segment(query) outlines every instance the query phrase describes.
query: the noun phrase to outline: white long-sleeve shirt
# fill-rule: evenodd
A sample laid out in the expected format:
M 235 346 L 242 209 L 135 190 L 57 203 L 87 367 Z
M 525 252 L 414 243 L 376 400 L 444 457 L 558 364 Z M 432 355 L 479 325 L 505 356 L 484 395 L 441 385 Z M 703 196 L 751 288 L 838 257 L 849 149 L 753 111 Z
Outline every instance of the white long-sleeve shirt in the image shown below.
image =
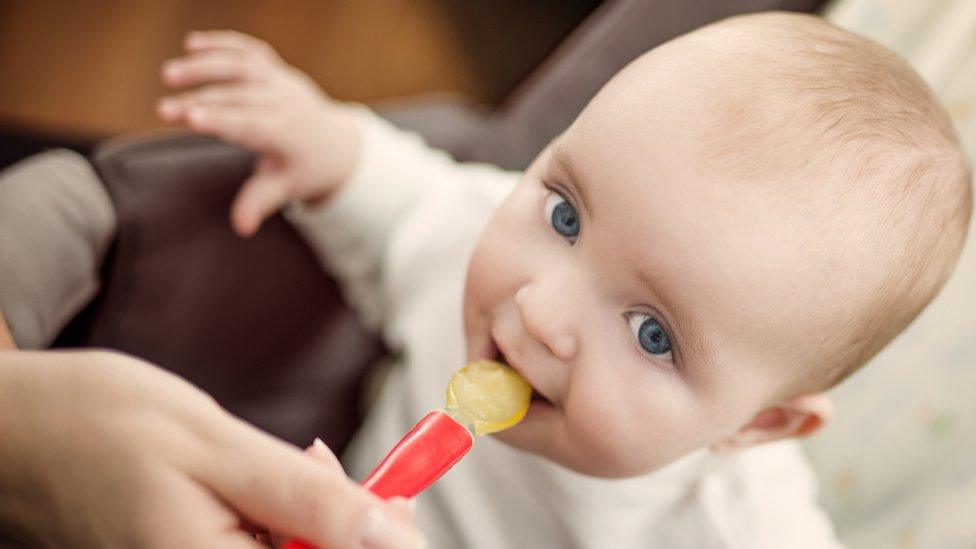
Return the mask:
M 467 263 L 481 229 L 520 175 L 490 166 L 457 163 L 444 153 L 428 148 L 419 137 L 396 129 L 363 108 L 360 118 L 362 149 L 353 174 L 327 205 L 312 209 L 293 206 L 287 215 L 341 285 L 348 301 L 367 326 L 377 330 L 397 357 L 344 461 L 352 477 L 364 478 L 409 428 L 427 412 L 443 406 L 447 381 L 466 359 L 461 307 Z M 419 498 L 417 520 L 435 548 L 521 548 L 566 547 L 621 548 L 838 548 L 831 524 L 816 502 L 815 481 L 798 446 L 792 443 L 769 444 L 728 456 L 701 450 L 653 474 L 618 481 L 583 476 L 549 461 L 505 445 L 490 437 L 479 437 L 472 452 Z

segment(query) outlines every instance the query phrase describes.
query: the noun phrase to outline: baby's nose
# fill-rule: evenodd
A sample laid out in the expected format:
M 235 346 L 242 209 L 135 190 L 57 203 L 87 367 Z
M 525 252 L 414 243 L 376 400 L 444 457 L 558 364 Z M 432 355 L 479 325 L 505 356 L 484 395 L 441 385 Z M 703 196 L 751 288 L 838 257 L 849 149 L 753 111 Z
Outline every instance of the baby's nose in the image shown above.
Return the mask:
M 526 331 L 529 335 L 547 347 L 554 356 L 564 361 L 572 359 L 576 354 L 578 345 L 571 331 L 569 319 L 560 310 L 561 302 L 546 300 L 544 296 L 530 285 L 526 285 L 517 291 L 514 299 Z

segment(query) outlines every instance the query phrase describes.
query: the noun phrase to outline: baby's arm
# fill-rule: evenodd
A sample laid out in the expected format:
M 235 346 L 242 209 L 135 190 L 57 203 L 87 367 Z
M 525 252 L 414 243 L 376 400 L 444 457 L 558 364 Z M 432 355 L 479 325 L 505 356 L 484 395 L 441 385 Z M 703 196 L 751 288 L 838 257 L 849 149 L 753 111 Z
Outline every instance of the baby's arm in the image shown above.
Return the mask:
M 317 253 L 324 267 L 340 281 L 348 303 L 355 308 L 368 328 L 377 329 L 391 324 L 425 281 L 442 280 L 442 263 L 434 260 L 442 241 L 465 229 L 463 225 L 479 222 L 457 213 L 446 215 L 444 210 L 460 207 L 462 201 L 471 200 L 473 194 L 501 195 L 510 188 L 511 176 L 492 166 L 457 163 L 445 152 L 431 148 L 416 134 L 399 130 L 366 109 L 359 110 L 360 145 L 359 157 L 352 173 L 328 204 L 314 207 L 295 205 L 287 211 L 287 217 Z M 384 329 L 384 340 L 392 350 L 400 347 L 397 336 Z M 487 218 L 495 201 L 485 197 L 478 213 Z M 407 249 L 417 250 L 415 244 L 422 239 L 421 247 L 433 255 L 402 252 Z

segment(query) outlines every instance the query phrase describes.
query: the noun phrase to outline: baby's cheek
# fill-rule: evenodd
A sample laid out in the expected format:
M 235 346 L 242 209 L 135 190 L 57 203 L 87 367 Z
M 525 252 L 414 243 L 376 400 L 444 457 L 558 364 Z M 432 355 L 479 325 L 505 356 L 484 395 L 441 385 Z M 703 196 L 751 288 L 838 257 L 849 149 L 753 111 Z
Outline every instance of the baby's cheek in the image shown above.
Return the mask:
M 507 267 L 501 263 L 505 261 L 504 257 L 498 257 L 490 248 L 481 248 L 472 258 L 468 268 L 468 276 L 465 286 L 465 291 L 468 296 L 482 305 L 492 305 L 504 300 L 506 292 L 505 288 L 512 283 L 503 276 Z
M 681 404 L 659 391 L 656 396 L 623 394 L 615 399 L 605 397 L 591 402 L 581 398 L 574 404 L 578 404 L 567 416 L 579 443 L 579 448 L 587 454 L 587 461 L 597 461 L 619 473 L 640 474 L 652 471 L 664 466 L 700 447 L 700 442 L 696 438 L 695 413 L 681 413 Z
M 497 274 L 503 273 L 512 266 L 512 257 L 504 253 L 504 241 L 490 225 L 483 234 L 469 262 L 468 274 L 466 284 L 467 291 L 474 296 L 489 297 L 493 294 L 501 292 L 502 281 Z
M 476 292 L 489 299 L 496 300 L 510 297 L 530 279 L 538 267 L 540 255 L 533 239 L 526 237 L 530 231 L 523 226 L 508 222 L 503 217 L 494 219 L 484 230 L 469 262 L 468 283 L 469 291 Z
M 646 426 L 638 426 L 619 404 L 610 400 L 588 400 L 573 394 L 566 407 L 567 421 L 574 445 L 583 453 L 586 461 L 615 469 L 631 467 L 636 454 L 646 451 L 644 447 L 642 432 Z

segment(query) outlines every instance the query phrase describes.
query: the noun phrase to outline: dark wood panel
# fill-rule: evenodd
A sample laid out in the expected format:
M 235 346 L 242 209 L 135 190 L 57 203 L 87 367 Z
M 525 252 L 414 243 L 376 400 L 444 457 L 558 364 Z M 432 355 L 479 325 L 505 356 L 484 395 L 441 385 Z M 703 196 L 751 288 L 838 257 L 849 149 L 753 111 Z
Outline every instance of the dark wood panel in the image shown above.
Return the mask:
M 593 2 L 538 1 L 526 10 L 517 2 L 471 2 L 459 0 L 207 0 L 104 0 L 80 2 L 67 0 L 8 0 L 0 2 L 0 125 L 37 132 L 89 138 L 160 126 L 153 114 L 154 101 L 165 91 L 158 78 L 158 67 L 167 58 L 178 53 L 181 38 L 189 29 L 234 28 L 268 39 L 291 63 L 304 68 L 335 97 L 368 102 L 435 91 L 454 91 L 487 103 L 495 102 L 588 12 Z

